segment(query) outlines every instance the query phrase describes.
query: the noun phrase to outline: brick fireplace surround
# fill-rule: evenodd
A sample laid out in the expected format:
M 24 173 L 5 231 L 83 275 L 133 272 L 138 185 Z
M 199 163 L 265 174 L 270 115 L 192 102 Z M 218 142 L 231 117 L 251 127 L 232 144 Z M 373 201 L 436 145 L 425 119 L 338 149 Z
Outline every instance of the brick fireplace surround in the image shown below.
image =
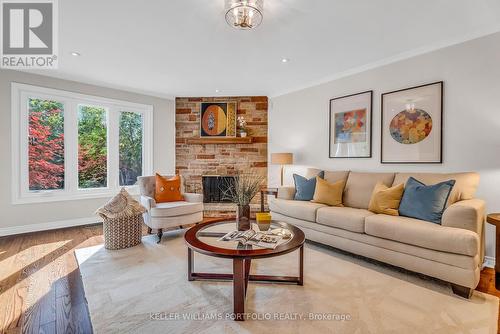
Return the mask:
M 232 176 L 251 170 L 260 173 L 266 177 L 266 185 L 267 178 L 268 106 L 268 98 L 264 96 L 255 96 L 253 97 L 182 97 L 176 98 L 176 172 L 185 178 L 186 191 L 191 192 L 202 193 L 202 175 L 210 175 Z M 249 131 L 249 136 L 253 138 L 253 142 L 249 144 L 226 143 L 222 144 L 194 144 L 187 142 L 191 138 L 200 138 L 200 110 L 201 102 L 237 102 L 237 116 L 245 117 Z M 205 208 L 205 217 L 226 216 L 233 216 L 235 212 L 235 206 L 227 203 L 206 203 Z M 252 214 L 259 209 L 260 193 L 252 201 Z

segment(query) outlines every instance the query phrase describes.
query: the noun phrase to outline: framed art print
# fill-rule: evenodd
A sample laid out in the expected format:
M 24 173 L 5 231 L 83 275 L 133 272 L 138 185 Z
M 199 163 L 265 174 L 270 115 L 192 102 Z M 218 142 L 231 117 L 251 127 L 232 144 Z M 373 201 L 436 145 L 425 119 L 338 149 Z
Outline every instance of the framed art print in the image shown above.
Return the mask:
M 329 158 L 371 158 L 371 145 L 372 137 L 371 132 L 372 104 L 373 90 L 336 98 L 330 100 L 329 121 Z
M 419 86 L 386 93 L 382 94 L 381 105 L 382 110 L 381 133 L 381 163 L 442 163 L 443 113 L 443 81 Z
M 200 137 L 236 137 L 236 117 L 237 109 L 236 102 L 210 103 L 202 102 L 201 105 L 200 130 Z

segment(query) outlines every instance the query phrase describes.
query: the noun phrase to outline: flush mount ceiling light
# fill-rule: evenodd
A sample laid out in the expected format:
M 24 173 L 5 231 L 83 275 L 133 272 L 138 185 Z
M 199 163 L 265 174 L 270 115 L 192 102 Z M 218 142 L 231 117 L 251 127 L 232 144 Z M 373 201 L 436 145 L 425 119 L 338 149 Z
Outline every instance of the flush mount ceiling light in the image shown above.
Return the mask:
M 263 0 L 225 0 L 225 7 L 226 13 L 225 17 L 228 24 L 233 27 L 237 29 L 248 30 L 256 27 L 262 22 L 263 16 Z
M 77 57 L 81 55 L 79 52 L 74 52 L 76 51 L 72 52 L 71 51 L 71 55 Z

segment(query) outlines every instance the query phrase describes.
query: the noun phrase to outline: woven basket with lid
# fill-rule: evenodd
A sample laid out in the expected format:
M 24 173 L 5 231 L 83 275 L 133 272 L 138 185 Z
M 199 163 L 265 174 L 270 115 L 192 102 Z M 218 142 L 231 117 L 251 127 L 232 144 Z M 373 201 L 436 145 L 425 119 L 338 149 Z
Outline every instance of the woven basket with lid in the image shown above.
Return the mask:
M 113 250 L 121 249 L 135 246 L 141 243 L 143 218 L 143 213 L 147 211 L 143 206 L 129 195 L 127 191 L 123 188 L 116 196 L 95 212 L 103 219 L 103 231 L 105 242 L 105 248 Z

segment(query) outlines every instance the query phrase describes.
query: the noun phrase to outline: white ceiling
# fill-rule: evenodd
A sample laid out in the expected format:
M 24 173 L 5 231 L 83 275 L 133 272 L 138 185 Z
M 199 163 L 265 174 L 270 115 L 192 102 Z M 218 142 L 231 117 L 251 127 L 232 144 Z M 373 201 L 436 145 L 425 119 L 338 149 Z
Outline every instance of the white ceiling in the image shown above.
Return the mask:
M 224 19 L 224 0 L 84 0 L 63 0 L 59 2 L 60 32 L 60 68 L 56 71 L 43 71 L 47 75 L 162 96 L 268 95 L 273 96 L 322 82 L 345 74 L 491 33 L 500 30 L 500 0 L 265 0 L 264 19 L 260 27 L 249 31 L 238 31 L 228 26 Z M 81 53 L 81 57 L 71 56 L 72 50 Z M 292 59 L 289 63 L 281 63 L 283 57 Z

